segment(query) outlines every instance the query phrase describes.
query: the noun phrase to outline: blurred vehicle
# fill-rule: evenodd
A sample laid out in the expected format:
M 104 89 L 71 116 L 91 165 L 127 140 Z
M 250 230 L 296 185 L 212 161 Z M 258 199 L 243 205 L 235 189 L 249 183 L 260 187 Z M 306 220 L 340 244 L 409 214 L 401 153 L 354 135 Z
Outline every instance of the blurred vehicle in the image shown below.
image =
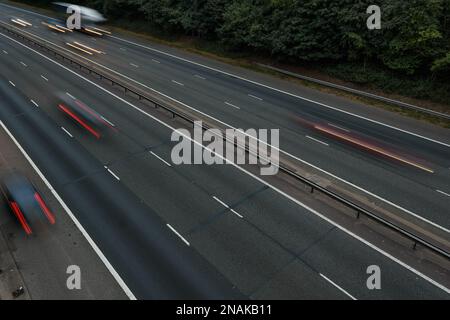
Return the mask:
M 64 20 L 60 19 L 55 19 L 51 18 L 44 22 L 42 22 L 42 24 L 53 30 L 57 31 L 61 33 L 70 32 L 72 32 L 73 31 L 67 28 L 66 27 L 66 23 Z
M 111 34 L 111 32 L 97 27 L 97 24 L 105 22 L 106 20 L 102 14 L 96 10 L 91 8 L 86 7 L 77 5 L 80 11 L 81 21 L 81 29 L 75 30 L 88 34 L 92 36 L 102 36 L 105 34 Z M 74 4 L 69 3 L 59 2 L 53 2 L 54 8 L 62 14 L 66 14 L 67 9 Z M 66 26 L 66 22 L 58 24 L 61 25 Z
M 106 20 L 102 14 L 96 10 L 94 9 L 82 6 L 76 5 L 79 8 L 81 16 L 82 21 L 88 21 L 94 23 L 98 23 L 105 22 Z M 61 2 L 53 2 L 53 3 L 58 10 L 66 12 L 67 8 L 68 8 L 73 5 L 75 6 L 74 4 Z
M 2 193 L 12 212 L 16 217 L 24 230 L 29 235 L 33 233 L 33 232 L 30 226 L 31 222 L 41 218 L 45 217 L 52 226 L 55 222 L 55 217 L 49 209 L 43 198 L 32 183 L 23 175 L 19 173 L 12 173 L 3 178 L 0 184 L 0 188 Z
M 12 22 L 23 27 L 27 27 L 32 26 L 32 24 L 25 20 L 20 18 L 15 17 L 11 17 L 10 20 Z
M 58 108 L 71 119 L 98 139 L 102 137 L 115 130 L 114 125 L 101 115 L 95 111 L 79 100 L 68 96 L 67 94 L 58 94 L 58 97 L 61 102 L 58 104 Z
M 318 122 L 307 120 L 299 117 L 295 117 L 297 122 L 307 129 L 321 134 L 331 139 L 371 153 L 375 155 L 420 169 L 430 173 L 434 173 L 434 171 L 426 161 L 410 154 L 406 150 L 402 150 L 401 147 L 389 144 L 388 141 L 382 141 L 372 138 L 361 133 L 354 132 L 333 124 L 324 122 Z

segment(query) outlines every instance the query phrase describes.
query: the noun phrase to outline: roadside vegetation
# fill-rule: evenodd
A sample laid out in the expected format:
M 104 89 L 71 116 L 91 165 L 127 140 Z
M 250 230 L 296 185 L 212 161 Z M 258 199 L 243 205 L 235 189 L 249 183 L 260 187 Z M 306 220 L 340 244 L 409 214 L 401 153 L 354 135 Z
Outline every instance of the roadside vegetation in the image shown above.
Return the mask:
M 158 0 L 85 0 L 78 3 L 100 9 L 115 26 L 150 35 L 157 38 L 189 46 L 224 57 L 252 61 L 270 62 L 291 70 L 302 70 L 352 83 L 360 88 L 422 100 L 421 105 L 443 112 L 450 112 L 450 0 L 378 0 L 376 4 L 382 8 L 381 30 L 368 30 L 366 23 L 368 16 L 366 10 L 369 5 L 374 4 L 372 0 Z M 39 0 L 21 0 L 33 5 L 48 6 L 53 1 Z

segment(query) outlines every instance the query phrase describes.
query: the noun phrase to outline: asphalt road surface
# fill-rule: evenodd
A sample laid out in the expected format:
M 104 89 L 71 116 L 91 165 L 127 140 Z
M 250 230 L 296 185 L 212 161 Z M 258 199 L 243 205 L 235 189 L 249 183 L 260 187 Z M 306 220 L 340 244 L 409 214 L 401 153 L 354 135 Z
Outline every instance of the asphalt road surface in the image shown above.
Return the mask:
M 44 17 L 2 6 L 1 15 L 6 21 L 12 16 L 21 16 L 34 24 L 27 31 L 40 36 L 55 44 L 67 47 L 66 43 L 77 41 L 106 54 L 96 54 L 87 58 L 131 79 L 135 82 L 151 88 L 183 103 L 188 107 L 195 109 L 236 128 L 280 128 L 281 150 L 292 160 L 312 165 L 328 178 L 335 179 L 348 186 L 357 186 L 359 193 L 400 210 L 448 233 L 450 229 L 450 220 L 447 209 L 450 201 L 450 135 L 448 130 L 419 125 L 414 121 L 405 121 L 400 117 L 380 110 L 368 111 L 363 107 L 345 100 L 322 94 L 303 92 L 297 87 L 286 89 L 291 95 L 273 89 L 284 90 L 287 84 L 273 84 L 243 70 L 234 70 L 216 63 L 167 48 L 143 43 L 122 35 L 96 39 L 79 33 L 62 34 L 52 31 L 40 24 Z M 356 136 L 371 146 L 372 152 L 341 139 L 301 126 L 300 120 L 333 126 L 341 133 Z M 410 162 L 399 161 L 373 151 L 380 143 L 384 152 L 396 152 Z M 258 81 L 264 86 L 230 76 L 229 72 Z M 308 101 L 301 97 L 312 99 Z
M 368 244 L 328 222 L 233 166 L 175 166 L 170 164 L 171 128 L 140 112 L 137 104 L 132 105 L 12 39 L 0 33 L 0 65 L 2 73 L 2 94 L 10 100 L 2 99 L 0 118 L 27 151 L 85 228 L 137 298 L 194 297 L 230 297 L 307 299 L 448 298 L 448 289 L 417 273 Z M 434 190 L 448 190 L 449 172 L 448 146 L 434 142 L 262 87 L 113 38 L 91 39 L 84 35 L 72 34 L 75 38 L 108 53 L 91 58 L 236 127 L 281 128 L 281 148 L 410 209 L 445 228 L 449 226 L 448 209 L 449 197 Z M 427 159 L 434 173 L 392 162 L 314 134 L 297 124 L 296 117 L 329 123 L 390 144 Z M 71 95 L 86 103 L 110 121 L 118 130 L 106 139 L 98 141 L 72 123 L 58 111 L 55 92 Z M 383 276 L 383 290 L 369 290 L 366 285 L 368 265 L 379 265 Z M 61 35 L 54 35 L 34 20 L 43 20 L 21 12 L 38 27 L 29 30 L 61 45 Z M 0 18 L 12 15 L 11 9 L 2 7 Z M 448 135 L 441 138 L 448 143 Z
M 3 198 L 0 199 L 0 300 L 9 299 L 127 299 L 127 296 L 86 240 L 49 189 L 35 172 L 4 129 L 0 127 L 0 177 L 17 171 L 26 175 L 36 186 L 45 199 L 48 206 L 56 215 L 56 224 L 51 226 L 44 223 L 31 226 L 35 231 L 32 236 L 27 236 L 9 209 Z M 67 286 L 67 280 L 72 273 L 67 273 L 68 266 L 79 266 L 81 274 L 80 281 L 81 288 L 70 290 Z M 24 292 L 16 298 L 12 295 L 19 287 L 24 287 Z

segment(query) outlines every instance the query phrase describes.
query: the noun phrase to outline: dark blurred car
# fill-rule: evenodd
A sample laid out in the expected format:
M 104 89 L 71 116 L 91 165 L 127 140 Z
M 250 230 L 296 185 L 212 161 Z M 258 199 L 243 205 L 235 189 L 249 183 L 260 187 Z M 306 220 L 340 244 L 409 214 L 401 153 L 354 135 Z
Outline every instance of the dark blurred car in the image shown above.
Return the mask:
M 43 198 L 32 183 L 23 175 L 19 173 L 12 173 L 3 178 L 0 185 L 0 189 L 13 214 L 15 215 L 22 227 L 28 235 L 32 234 L 31 222 L 42 217 L 46 218 L 50 224 L 55 224 L 55 218 Z
M 74 121 L 98 139 L 102 137 L 115 130 L 114 126 L 102 116 L 98 113 L 79 100 L 72 98 L 65 94 L 61 94 L 57 96 L 61 101 L 58 105 L 59 109 Z

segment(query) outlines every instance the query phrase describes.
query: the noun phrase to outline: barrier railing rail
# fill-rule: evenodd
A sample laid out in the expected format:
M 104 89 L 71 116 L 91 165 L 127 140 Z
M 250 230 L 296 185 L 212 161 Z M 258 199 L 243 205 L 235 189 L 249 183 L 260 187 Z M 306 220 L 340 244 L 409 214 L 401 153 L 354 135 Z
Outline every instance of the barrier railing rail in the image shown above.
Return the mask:
M 348 92 L 364 97 L 387 103 L 399 107 L 424 113 L 440 118 L 450 120 L 450 114 L 444 113 L 429 109 L 414 105 L 401 101 L 396 100 L 364 91 L 348 87 L 341 85 L 318 79 L 306 76 L 296 73 L 292 72 L 269 65 L 257 63 L 258 66 L 286 75 L 325 86 L 328 87 Z
M 66 51 L 63 54 L 59 48 L 51 47 L 44 44 L 38 39 L 29 34 L 25 35 L 14 27 L 14 29 L 8 24 L 0 21 L 0 28 L 49 52 L 57 56 L 73 65 L 77 66 L 80 70 L 84 69 L 90 74 L 96 75 L 100 79 L 109 81 L 113 86 L 117 86 L 123 89 L 125 93 L 132 93 L 140 100 L 145 100 L 153 104 L 155 108 L 161 108 L 170 113 L 174 118 L 178 117 L 193 125 L 199 120 L 193 118 L 187 114 L 170 107 L 170 103 L 157 99 L 153 96 L 151 97 L 144 91 L 131 85 L 111 74 L 106 70 L 101 69 L 95 65 L 90 65 L 85 61 L 74 56 L 69 58 Z M 390 229 L 399 233 L 413 242 L 412 248 L 416 249 L 417 245 L 419 244 L 443 257 L 450 259 L 450 253 L 420 236 L 416 235 L 402 227 L 397 225 L 369 210 L 343 197 L 337 193 L 319 185 L 319 184 L 306 178 L 281 163 L 278 168 L 286 174 L 300 181 L 309 187 L 311 192 L 318 191 L 338 202 L 355 211 L 357 219 L 362 214 Z M 201 129 L 205 130 L 210 129 L 210 126 L 203 124 Z M 242 148 L 242 146 L 233 141 L 232 143 L 238 148 Z M 247 152 L 251 152 L 247 146 L 244 147 Z M 255 156 L 260 157 L 257 153 Z M 221 136 L 226 137 L 226 135 Z

